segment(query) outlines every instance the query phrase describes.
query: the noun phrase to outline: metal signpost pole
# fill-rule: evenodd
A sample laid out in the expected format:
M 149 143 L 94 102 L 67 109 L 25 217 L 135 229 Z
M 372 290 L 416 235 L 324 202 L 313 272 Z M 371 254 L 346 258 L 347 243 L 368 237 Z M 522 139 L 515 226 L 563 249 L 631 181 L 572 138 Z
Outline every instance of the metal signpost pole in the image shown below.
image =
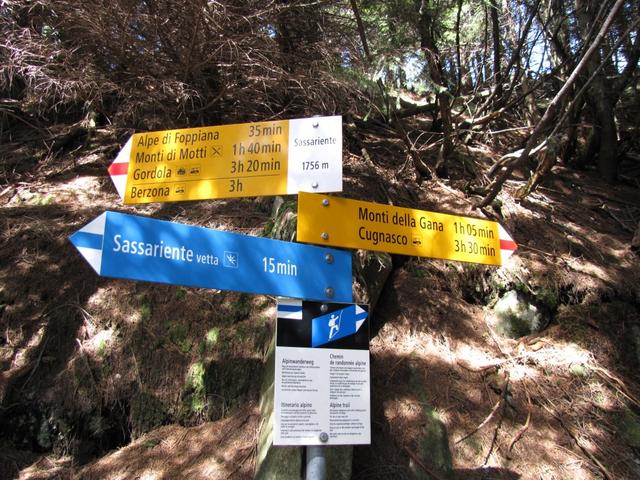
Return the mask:
M 306 469 L 305 480 L 326 480 L 326 460 L 324 448 L 323 446 L 315 445 L 308 445 L 306 448 Z M 329 441 L 327 433 L 323 432 L 320 435 L 320 441 L 325 442 Z M 321 312 L 327 312 L 327 304 L 321 304 Z
M 314 446 L 310 445 L 306 447 L 306 471 L 305 480 L 326 480 L 326 460 L 324 446 Z

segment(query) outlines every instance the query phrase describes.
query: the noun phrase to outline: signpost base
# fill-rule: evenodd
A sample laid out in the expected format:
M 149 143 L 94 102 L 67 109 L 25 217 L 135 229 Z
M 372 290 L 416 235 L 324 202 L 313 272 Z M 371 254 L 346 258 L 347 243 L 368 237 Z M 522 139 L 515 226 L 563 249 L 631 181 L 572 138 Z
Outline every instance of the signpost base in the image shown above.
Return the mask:
M 325 446 L 306 446 L 306 471 L 305 480 L 326 480 L 326 467 Z

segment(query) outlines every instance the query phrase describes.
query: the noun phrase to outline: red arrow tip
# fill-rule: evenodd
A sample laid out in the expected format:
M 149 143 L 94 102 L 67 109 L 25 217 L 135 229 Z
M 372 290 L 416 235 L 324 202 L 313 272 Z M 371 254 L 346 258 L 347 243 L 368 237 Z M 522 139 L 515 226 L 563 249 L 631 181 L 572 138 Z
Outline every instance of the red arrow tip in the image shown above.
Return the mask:
M 512 240 L 505 240 L 501 239 L 500 242 L 500 249 L 503 250 L 510 250 L 515 251 L 517 248 L 517 244 Z
M 127 175 L 128 171 L 128 162 L 126 163 L 112 163 L 108 168 L 108 172 L 110 176 L 123 175 Z

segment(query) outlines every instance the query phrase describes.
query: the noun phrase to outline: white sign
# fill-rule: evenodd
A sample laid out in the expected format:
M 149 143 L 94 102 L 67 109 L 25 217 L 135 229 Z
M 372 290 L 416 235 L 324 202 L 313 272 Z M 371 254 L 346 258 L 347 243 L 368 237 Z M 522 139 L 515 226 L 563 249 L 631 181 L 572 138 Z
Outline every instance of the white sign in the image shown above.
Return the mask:
M 370 377 L 368 312 L 360 306 L 352 304 L 326 304 L 296 300 L 279 300 L 276 328 L 276 344 L 274 445 L 328 445 L 371 444 L 370 410 Z

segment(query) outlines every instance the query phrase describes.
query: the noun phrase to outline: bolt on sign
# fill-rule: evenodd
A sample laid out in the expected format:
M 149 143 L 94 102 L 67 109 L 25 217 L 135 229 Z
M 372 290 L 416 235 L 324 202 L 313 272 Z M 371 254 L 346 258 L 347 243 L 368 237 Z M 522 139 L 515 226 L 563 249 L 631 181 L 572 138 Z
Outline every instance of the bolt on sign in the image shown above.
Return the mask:
M 354 200 L 318 194 L 300 192 L 298 199 L 297 241 L 331 246 L 379 251 L 414 256 L 419 256 L 491 265 L 502 265 L 516 249 L 517 245 L 501 225 L 493 221 Z
M 109 173 L 124 204 L 136 204 L 271 195 L 296 194 L 300 191 L 333 192 L 342 190 L 342 116 L 331 116 L 171 130 L 133 134 L 108 169 Z

